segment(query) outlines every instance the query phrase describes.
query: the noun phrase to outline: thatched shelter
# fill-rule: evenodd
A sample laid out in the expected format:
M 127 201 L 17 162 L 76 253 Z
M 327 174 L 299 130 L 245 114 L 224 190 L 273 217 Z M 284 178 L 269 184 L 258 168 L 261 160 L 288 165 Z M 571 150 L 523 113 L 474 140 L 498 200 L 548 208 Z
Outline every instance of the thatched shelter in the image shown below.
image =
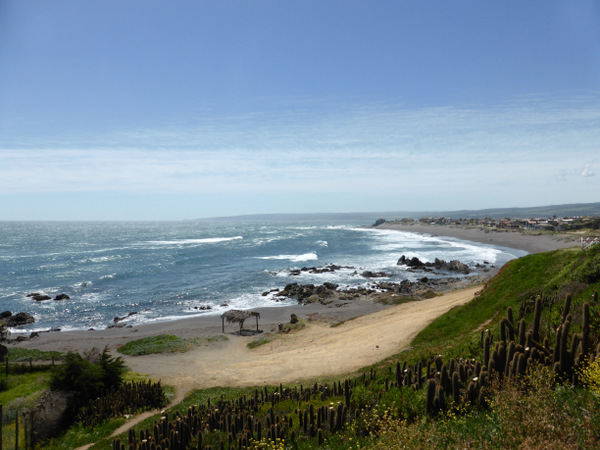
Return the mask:
M 260 317 L 260 313 L 248 311 L 240 310 L 231 310 L 226 312 L 221 315 L 222 321 L 222 330 L 224 333 L 224 324 L 226 319 L 228 323 L 238 322 L 240 325 L 240 336 L 243 328 L 244 321 L 248 318 L 252 316 L 256 317 L 256 330 L 259 331 L 258 326 L 258 320 Z

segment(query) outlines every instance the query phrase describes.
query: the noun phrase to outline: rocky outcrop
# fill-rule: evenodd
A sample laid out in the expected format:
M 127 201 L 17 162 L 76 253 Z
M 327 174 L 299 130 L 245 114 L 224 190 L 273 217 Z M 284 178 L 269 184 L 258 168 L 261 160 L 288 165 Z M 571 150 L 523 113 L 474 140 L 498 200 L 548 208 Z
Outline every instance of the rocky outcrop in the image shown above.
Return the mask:
M 300 269 L 293 269 L 288 272 L 292 276 L 297 276 L 303 273 L 318 274 L 335 272 L 342 269 L 354 269 L 354 267 L 348 266 L 341 266 L 333 264 L 329 264 L 321 267 L 303 267 Z
M 382 278 L 389 277 L 390 275 L 384 272 L 373 272 L 368 270 L 361 272 L 361 276 L 365 278 Z
M 359 298 L 367 298 L 375 302 L 386 302 L 390 295 L 415 300 L 432 297 L 438 293 L 464 286 L 469 281 L 462 278 L 451 277 L 437 278 L 423 277 L 415 281 L 403 280 L 399 282 L 384 281 L 376 283 L 369 287 L 356 287 L 345 289 L 339 289 L 338 285 L 329 283 L 317 286 L 312 284 L 300 285 L 296 283 L 289 284 L 282 290 L 275 293 L 274 298 L 283 297 L 296 299 L 302 305 L 318 302 L 325 304 L 329 304 L 335 301 L 349 301 Z
M 34 317 L 30 314 L 25 312 L 21 312 L 13 315 L 10 311 L 6 311 L 2 313 L 2 318 L 0 319 L 0 323 L 7 327 L 16 327 L 28 324 L 34 323 L 35 321 Z
M 437 270 L 460 273 L 463 274 L 469 274 L 470 270 L 467 265 L 457 260 L 452 260 L 449 262 L 436 258 L 434 262 L 423 262 L 416 257 L 408 258 L 403 254 L 398 260 L 397 265 L 405 265 L 411 269 L 428 271 Z
M 31 299 L 39 302 L 42 301 L 51 300 L 52 298 L 51 296 L 37 292 L 33 292 L 35 293 L 31 293 L 27 294 L 27 297 L 31 298 Z M 56 301 L 67 300 L 71 298 L 66 293 L 62 293 L 57 295 L 56 295 L 54 299 Z
M 331 283 L 327 283 L 317 286 L 310 284 L 300 285 L 297 283 L 290 283 L 281 291 L 276 294 L 277 296 L 282 297 L 295 298 L 299 303 L 303 304 L 312 303 L 317 301 L 321 301 L 332 296 L 336 291 L 339 285 Z
M 126 315 L 127 316 L 119 317 L 114 317 L 113 322 L 115 324 L 128 318 L 132 316 L 137 314 L 137 312 L 131 312 Z
M 41 294 L 41 293 L 36 292 L 34 293 L 27 294 L 27 297 L 31 298 L 31 299 L 39 302 L 40 301 L 50 300 L 53 298 L 52 297 L 45 294 Z

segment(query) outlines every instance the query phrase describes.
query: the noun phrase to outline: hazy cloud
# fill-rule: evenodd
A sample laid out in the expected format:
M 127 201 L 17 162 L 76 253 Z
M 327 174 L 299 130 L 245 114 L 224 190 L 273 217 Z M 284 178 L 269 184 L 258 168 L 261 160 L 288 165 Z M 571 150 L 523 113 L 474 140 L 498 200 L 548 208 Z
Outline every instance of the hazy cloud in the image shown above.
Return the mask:
M 10 147 L 0 141 L 0 194 L 102 192 L 132 193 L 138 195 L 176 194 L 197 195 L 260 195 L 265 199 L 277 195 L 324 197 L 338 195 L 348 199 L 379 198 L 382 203 L 415 201 L 440 202 L 440 197 L 470 199 L 471 204 L 489 205 L 493 196 L 500 201 L 524 201 L 530 196 L 530 204 L 546 203 L 540 196 L 552 198 L 554 180 L 569 182 L 568 195 L 576 199 L 580 192 L 592 193 L 593 161 L 581 164 L 597 152 L 600 139 L 600 109 L 592 102 L 546 102 L 528 99 L 521 102 L 493 107 L 446 107 L 407 109 L 385 105 L 366 105 L 343 108 L 331 106 L 313 115 L 303 112 L 274 115 L 257 113 L 244 116 L 195 120 L 162 128 L 122 130 L 102 135 L 53 137 L 44 143 L 42 138 Z M 355 205 L 354 210 L 371 209 L 372 201 L 365 200 L 365 205 Z

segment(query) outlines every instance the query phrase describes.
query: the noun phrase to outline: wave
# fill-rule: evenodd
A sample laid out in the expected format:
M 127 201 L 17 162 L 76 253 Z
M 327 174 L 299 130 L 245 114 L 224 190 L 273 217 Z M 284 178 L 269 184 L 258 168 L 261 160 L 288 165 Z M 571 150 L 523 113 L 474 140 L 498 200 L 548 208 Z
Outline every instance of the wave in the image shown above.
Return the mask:
M 235 240 L 239 240 L 243 239 L 243 236 L 235 236 L 233 237 L 223 237 L 211 238 L 189 239 L 170 240 L 154 241 L 147 241 L 143 244 L 160 245 L 188 245 L 207 244 L 225 242 Z
M 256 257 L 257 259 L 270 260 L 288 260 L 292 262 L 296 262 L 311 261 L 318 260 L 318 255 L 314 251 L 309 253 L 294 255 L 286 254 L 260 257 Z

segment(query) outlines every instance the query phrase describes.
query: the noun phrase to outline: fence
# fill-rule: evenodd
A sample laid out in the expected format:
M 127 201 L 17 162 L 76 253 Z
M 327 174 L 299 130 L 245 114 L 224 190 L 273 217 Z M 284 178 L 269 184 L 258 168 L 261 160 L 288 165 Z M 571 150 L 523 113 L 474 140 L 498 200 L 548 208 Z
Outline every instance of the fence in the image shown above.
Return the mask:
M 33 413 L 28 411 L 11 410 L 5 411 L 0 403 L 0 415 L 1 419 L 0 436 L 0 449 L 11 450 L 22 450 L 33 449 L 35 444 L 33 432 Z
M 30 449 L 34 448 L 35 440 L 34 429 L 33 425 L 34 421 L 34 411 L 9 408 L 0 404 L 0 415 L 1 419 L 0 434 L 0 450 L 14 450 Z M 41 362 L 35 361 L 31 358 L 27 361 L 10 361 L 9 358 L 4 358 L 4 362 L 0 360 L 0 384 L 5 383 L 10 374 L 20 374 L 30 372 L 44 371 L 55 365 L 54 357 L 50 362 Z M 2 367 L 5 371 L 2 375 Z
M 589 236 L 587 237 L 582 237 L 581 240 L 581 244 L 582 250 L 585 250 L 593 245 L 600 243 L 600 236 Z

